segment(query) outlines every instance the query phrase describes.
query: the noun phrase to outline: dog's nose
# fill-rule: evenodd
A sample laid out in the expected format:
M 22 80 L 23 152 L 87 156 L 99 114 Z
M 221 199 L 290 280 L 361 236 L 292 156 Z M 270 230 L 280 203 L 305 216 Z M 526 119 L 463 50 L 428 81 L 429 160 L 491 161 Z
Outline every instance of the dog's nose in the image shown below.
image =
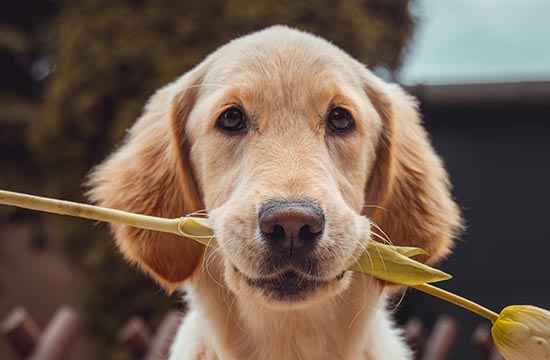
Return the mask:
M 294 253 L 300 252 L 301 254 L 305 254 L 313 249 L 324 231 L 325 225 L 325 219 L 323 210 L 314 201 L 305 200 L 294 202 L 270 201 L 262 206 L 259 212 L 259 228 L 264 238 L 272 249 L 278 252 L 288 253 L 290 257 Z

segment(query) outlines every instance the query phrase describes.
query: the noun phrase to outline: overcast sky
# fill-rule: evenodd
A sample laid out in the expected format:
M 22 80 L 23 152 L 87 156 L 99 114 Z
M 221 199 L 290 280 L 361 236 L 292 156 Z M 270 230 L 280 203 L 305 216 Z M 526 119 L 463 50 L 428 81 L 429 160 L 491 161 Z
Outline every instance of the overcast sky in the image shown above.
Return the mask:
M 537 80 L 550 80 L 550 0 L 418 0 L 413 9 L 419 20 L 416 33 L 398 78 L 404 84 L 427 83 L 450 83 Z

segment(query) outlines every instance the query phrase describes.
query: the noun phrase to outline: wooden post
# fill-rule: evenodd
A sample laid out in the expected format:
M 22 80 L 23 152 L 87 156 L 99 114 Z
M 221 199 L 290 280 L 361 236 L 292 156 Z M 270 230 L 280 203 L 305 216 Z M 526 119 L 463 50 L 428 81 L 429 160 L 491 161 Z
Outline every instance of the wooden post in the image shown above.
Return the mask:
M 488 358 L 488 360 L 506 360 L 503 357 L 496 348 L 495 348 L 491 354 Z
M 55 313 L 39 338 L 35 349 L 28 360 L 55 360 L 68 358 L 68 350 L 76 338 L 78 334 L 80 326 L 80 321 L 79 317 L 74 309 L 68 306 L 63 306 Z
M 170 310 L 164 317 L 156 332 L 145 357 L 144 360 L 150 360 L 167 359 L 169 355 L 169 351 L 177 331 L 182 319 L 182 315 L 180 311 L 174 310 Z
M 493 350 L 493 345 L 489 328 L 486 324 L 481 324 L 477 326 L 472 335 L 472 340 L 473 344 L 477 347 L 480 352 L 482 359 L 488 359 L 491 354 Z
M 406 323 L 404 327 L 404 333 L 405 339 L 408 345 L 414 352 L 414 359 L 420 359 L 425 345 L 426 339 L 426 332 L 422 320 L 417 317 L 411 317 Z
M 118 335 L 118 341 L 131 355 L 135 359 L 140 359 L 147 353 L 151 340 L 151 331 L 149 327 L 141 317 L 137 316 L 133 316 L 119 332 Z
M 443 315 L 439 317 L 434 326 L 427 341 L 422 358 L 422 360 L 444 360 L 449 358 L 457 340 L 458 330 L 458 324 L 452 317 Z
M 479 324 L 472 335 L 472 341 L 479 350 L 483 359 L 490 360 L 504 360 L 494 345 L 490 329 L 488 325 L 484 324 Z
M 26 309 L 21 306 L 17 306 L 8 314 L 0 326 L 0 331 L 13 348 L 20 358 L 26 358 L 34 349 L 38 341 L 40 331 L 37 325 Z

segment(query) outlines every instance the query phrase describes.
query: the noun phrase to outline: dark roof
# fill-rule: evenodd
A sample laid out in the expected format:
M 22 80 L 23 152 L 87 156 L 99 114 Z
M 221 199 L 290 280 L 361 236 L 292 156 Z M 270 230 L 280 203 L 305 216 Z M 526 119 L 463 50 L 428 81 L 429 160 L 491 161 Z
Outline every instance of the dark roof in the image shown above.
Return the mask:
M 406 90 L 417 98 L 421 103 L 433 106 L 464 105 L 476 105 L 521 104 L 546 104 L 550 105 L 550 81 L 531 81 L 527 82 L 489 83 L 454 84 L 436 85 L 425 85 L 405 86 Z

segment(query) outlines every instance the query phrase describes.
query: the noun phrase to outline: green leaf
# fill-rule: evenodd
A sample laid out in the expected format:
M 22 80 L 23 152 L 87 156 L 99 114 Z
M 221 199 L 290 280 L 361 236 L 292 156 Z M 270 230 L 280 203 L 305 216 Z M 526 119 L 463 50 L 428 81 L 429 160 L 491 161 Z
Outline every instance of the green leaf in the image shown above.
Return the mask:
M 370 241 L 367 249 L 355 264 L 350 267 L 349 270 L 364 273 L 376 278 L 393 283 L 411 286 L 419 285 L 425 283 L 437 282 L 450 279 L 451 275 L 409 258 L 410 256 L 426 254 L 425 250 L 418 248 L 391 246 L 374 241 Z

